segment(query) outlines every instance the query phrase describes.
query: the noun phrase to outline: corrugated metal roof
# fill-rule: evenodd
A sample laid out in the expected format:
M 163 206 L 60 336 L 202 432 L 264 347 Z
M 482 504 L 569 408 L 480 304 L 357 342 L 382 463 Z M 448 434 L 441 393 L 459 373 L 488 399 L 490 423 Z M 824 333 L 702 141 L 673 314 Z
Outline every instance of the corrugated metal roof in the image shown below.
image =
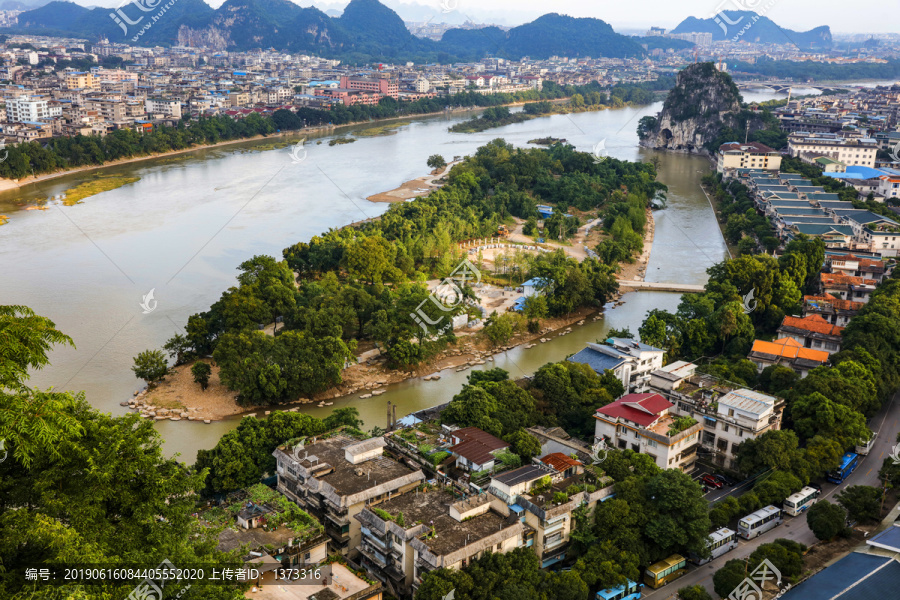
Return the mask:
M 718 400 L 719 406 L 723 405 L 744 411 L 756 414 L 761 414 L 775 405 L 776 399 L 771 396 L 758 392 L 747 389 L 739 389 L 730 392 Z

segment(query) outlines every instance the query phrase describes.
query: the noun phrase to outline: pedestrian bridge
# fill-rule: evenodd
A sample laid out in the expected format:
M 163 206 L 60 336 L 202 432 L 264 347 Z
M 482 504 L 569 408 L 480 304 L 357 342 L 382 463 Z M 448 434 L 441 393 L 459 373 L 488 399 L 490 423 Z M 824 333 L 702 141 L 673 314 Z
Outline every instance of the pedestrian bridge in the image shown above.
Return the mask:
M 700 293 L 704 291 L 704 285 L 658 282 L 632 281 L 625 280 L 616 280 L 621 288 L 630 288 L 622 291 L 640 290 L 690 293 Z

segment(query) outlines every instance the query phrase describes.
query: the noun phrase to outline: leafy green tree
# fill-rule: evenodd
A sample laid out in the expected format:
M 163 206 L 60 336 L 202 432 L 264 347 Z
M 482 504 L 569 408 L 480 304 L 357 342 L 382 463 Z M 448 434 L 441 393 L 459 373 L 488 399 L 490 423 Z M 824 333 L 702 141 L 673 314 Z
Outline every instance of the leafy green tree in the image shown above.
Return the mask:
M 713 574 L 713 584 L 715 592 L 722 598 L 727 598 L 742 582 L 749 572 L 745 561 L 740 559 L 731 559 Z
M 696 585 L 680 588 L 677 592 L 678 600 L 712 600 L 712 598 L 708 591 L 700 584 L 694 584 Z
M 625 584 L 627 580 L 638 581 L 640 577 L 639 558 L 636 554 L 619 550 L 610 540 L 605 540 L 598 543 L 591 545 L 588 551 L 578 559 L 573 568 L 574 572 L 591 588 L 607 589 L 616 586 Z
M 819 540 L 829 540 L 842 533 L 846 530 L 846 513 L 843 508 L 826 500 L 820 500 L 807 510 L 807 523 L 810 529 Z
M 882 490 L 869 486 L 857 485 L 847 487 L 836 496 L 837 501 L 847 512 L 850 519 L 863 523 L 870 523 L 880 520 L 882 499 Z
M 194 382 L 200 385 L 202 390 L 206 390 L 208 386 L 212 370 L 210 365 L 207 363 L 202 361 L 198 361 L 191 367 L 191 371 Z
M 524 314 L 529 319 L 542 319 L 546 317 L 549 311 L 546 299 L 541 295 L 534 295 L 526 298 L 524 305 Z
M 765 560 L 769 560 L 779 571 L 784 578 L 793 578 L 803 573 L 803 555 L 807 550 L 806 546 L 780 537 L 773 542 L 760 545 L 749 557 L 748 568 L 751 572 L 755 569 Z
M 447 163 L 443 156 L 439 154 L 435 154 L 430 156 L 427 160 L 427 166 L 432 169 L 441 169 L 445 167 Z
M 776 469 L 791 472 L 795 471 L 802 458 L 802 453 L 799 448 L 799 441 L 796 434 L 790 430 L 785 429 L 781 430 L 771 430 L 754 439 L 749 439 L 741 443 L 737 449 L 737 466 L 742 473 L 748 474 L 754 474 L 761 470 Z
M 494 346 L 506 344 L 511 338 L 520 325 L 521 316 L 510 313 L 499 314 L 493 313 L 487 320 L 483 330 L 484 333 Z
M 814 392 L 810 394 L 794 398 L 790 406 L 790 412 L 794 430 L 804 439 L 809 439 L 818 434 L 838 440 L 845 447 L 856 444 L 869 437 L 870 433 L 863 415 L 852 408 L 835 402 L 818 392 Z
M 512 452 L 520 456 L 524 464 L 528 464 L 532 458 L 541 453 L 541 445 L 539 439 L 522 428 L 506 438 L 506 441 L 510 443 Z
M 145 350 L 137 355 L 133 360 L 134 364 L 132 370 L 137 377 L 144 380 L 149 384 L 152 385 L 163 379 L 169 372 L 169 368 L 165 356 L 161 350 Z
M 334 429 L 341 426 L 345 426 L 354 429 L 358 429 L 363 426 L 363 422 L 359 417 L 359 412 L 357 408 L 353 407 L 336 408 L 328 417 L 324 418 L 324 425 L 326 429 Z

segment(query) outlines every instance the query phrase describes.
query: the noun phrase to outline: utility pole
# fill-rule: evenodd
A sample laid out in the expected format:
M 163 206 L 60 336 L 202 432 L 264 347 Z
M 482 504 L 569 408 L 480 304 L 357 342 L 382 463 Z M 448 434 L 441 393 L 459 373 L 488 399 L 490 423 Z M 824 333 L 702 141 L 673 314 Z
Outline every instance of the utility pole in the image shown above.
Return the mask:
M 746 125 L 745 138 L 745 145 L 748 141 L 749 135 L 750 122 L 748 118 Z

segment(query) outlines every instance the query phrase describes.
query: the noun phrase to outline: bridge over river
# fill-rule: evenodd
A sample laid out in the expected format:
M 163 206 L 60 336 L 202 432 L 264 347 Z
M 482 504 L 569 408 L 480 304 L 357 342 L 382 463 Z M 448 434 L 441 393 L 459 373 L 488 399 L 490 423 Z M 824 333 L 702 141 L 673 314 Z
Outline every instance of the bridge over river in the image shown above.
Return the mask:
M 631 281 L 621 279 L 617 281 L 621 288 L 629 288 L 623 291 L 643 290 L 650 291 L 678 292 L 683 293 L 700 293 L 704 291 L 704 285 L 661 282 Z
M 765 81 L 745 81 L 735 82 L 738 88 L 742 90 L 757 89 L 762 89 L 771 90 L 776 93 L 786 93 L 792 88 L 797 87 L 801 87 L 805 89 L 811 89 L 822 90 L 813 84 L 784 80 L 767 80 Z

